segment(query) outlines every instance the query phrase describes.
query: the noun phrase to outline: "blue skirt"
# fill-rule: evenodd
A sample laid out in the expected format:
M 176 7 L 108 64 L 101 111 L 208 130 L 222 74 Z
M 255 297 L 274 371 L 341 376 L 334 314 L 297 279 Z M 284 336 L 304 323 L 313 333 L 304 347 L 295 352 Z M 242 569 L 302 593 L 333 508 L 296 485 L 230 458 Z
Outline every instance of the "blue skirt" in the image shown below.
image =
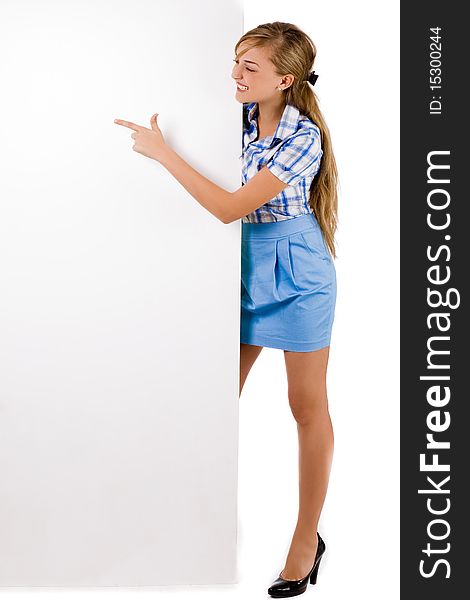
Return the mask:
M 300 352 L 317 350 L 330 345 L 336 298 L 336 273 L 334 263 L 328 250 L 320 227 L 313 213 L 276 222 L 260 223 L 242 223 L 241 258 L 241 320 L 240 343 Z

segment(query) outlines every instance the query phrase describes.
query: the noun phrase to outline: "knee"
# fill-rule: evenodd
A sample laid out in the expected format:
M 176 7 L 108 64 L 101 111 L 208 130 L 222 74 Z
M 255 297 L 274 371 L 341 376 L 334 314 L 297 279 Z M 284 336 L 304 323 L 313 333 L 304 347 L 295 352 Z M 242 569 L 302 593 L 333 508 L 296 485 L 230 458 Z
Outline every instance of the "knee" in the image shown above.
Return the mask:
M 288 397 L 289 401 L 289 405 L 294 418 L 298 424 L 307 425 L 320 419 L 324 413 L 328 413 L 328 402 L 325 390 L 318 389 L 316 390 L 295 390 L 289 391 Z

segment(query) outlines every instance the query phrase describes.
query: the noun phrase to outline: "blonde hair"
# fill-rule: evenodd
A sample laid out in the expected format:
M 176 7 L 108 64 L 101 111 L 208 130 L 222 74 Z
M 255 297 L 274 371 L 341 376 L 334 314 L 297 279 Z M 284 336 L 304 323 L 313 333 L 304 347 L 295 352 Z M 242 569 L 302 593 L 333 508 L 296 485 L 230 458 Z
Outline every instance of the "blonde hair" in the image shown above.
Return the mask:
M 310 188 L 309 204 L 322 230 L 327 245 L 332 256 L 336 258 L 334 234 L 337 228 L 338 218 L 338 196 L 337 192 L 338 176 L 329 130 L 319 107 L 318 99 L 312 87 L 306 79 L 312 69 L 316 55 L 316 48 L 311 38 L 295 25 L 282 22 L 273 22 L 259 25 L 242 36 L 235 46 L 235 54 L 242 43 L 247 42 L 247 48 L 240 56 L 253 47 L 269 47 L 271 51 L 270 59 L 280 77 L 291 73 L 294 77 L 293 84 L 283 91 L 286 103 L 294 106 L 318 126 L 321 136 L 322 155 L 319 169 Z

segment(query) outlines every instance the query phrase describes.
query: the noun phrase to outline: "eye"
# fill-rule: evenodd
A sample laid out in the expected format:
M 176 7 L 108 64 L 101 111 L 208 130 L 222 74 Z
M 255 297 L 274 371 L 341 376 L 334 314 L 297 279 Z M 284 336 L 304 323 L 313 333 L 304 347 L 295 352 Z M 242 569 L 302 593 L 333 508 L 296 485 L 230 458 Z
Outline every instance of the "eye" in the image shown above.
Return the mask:
M 251 68 L 246 67 L 247 70 L 251 72 L 255 72 L 255 70 L 253 69 L 249 69 Z M 234 59 L 233 62 L 236 62 L 238 65 L 238 60 Z

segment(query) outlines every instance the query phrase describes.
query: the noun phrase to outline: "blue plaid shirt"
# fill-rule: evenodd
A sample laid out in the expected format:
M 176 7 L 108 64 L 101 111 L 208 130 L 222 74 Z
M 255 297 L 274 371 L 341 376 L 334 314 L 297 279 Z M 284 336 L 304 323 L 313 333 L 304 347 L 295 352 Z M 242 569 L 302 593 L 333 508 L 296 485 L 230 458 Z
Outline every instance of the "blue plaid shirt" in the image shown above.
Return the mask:
M 243 103 L 243 130 L 242 143 L 243 151 L 239 158 L 242 158 L 242 186 L 265 165 L 278 178 L 289 185 L 275 197 L 254 211 L 242 218 L 242 222 L 267 222 L 284 220 L 312 212 L 308 203 L 310 186 L 319 168 L 323 153 L 319 128 L 306 115 L 301 115 L 298 109 L 292 105 L 286 105 L 274 136 L 267 136 L 258 141 L 257 114 L 257 102 Z

